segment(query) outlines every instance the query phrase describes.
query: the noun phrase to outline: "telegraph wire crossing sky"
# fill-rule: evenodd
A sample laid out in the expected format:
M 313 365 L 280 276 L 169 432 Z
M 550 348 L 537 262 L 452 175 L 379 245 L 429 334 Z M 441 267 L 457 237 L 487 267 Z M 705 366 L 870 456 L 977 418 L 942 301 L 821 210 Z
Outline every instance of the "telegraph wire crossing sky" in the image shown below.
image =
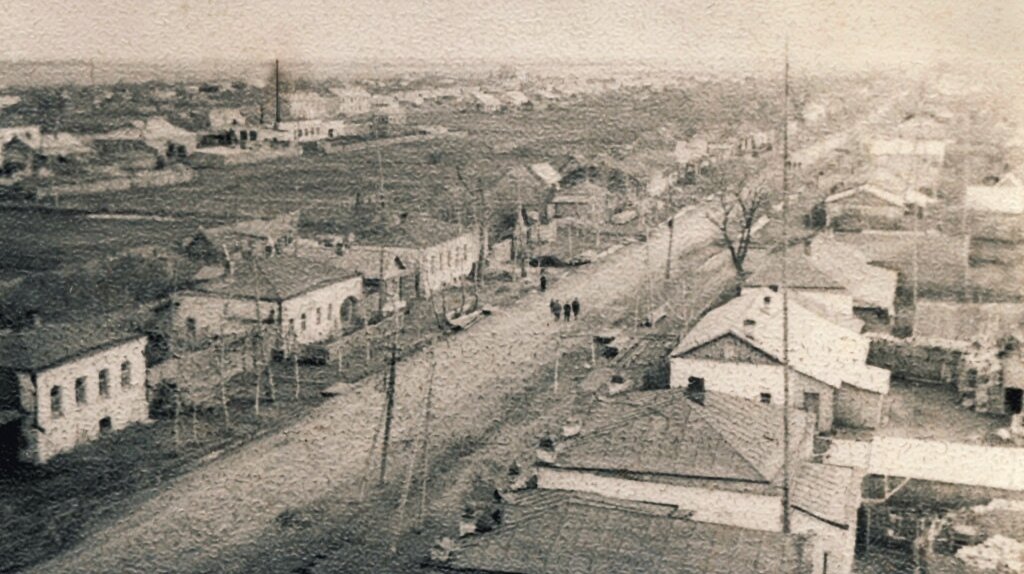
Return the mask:
M 312 0 L 298 3 L 291 0 L 90 0 L 79 5 L 53 0 L 7 0 L 0 31 L 4 39 L 4 60 L 53 60 L 78 59 L 162 61 L 166 62 L 208 59 L 265 60 L 271 58 L 311 60 L 392 59 L 413 58 L 440 62 L 456 60 L 555 60 L 685 62 L 697 68 L 750 68 L 778 62 L 787 31 L 794 67 L 858 69 L 966 61 L 1020 63 L 1024 52 L 1017 33 L 1024 28 L 1024 2 L 936 0 L 909 0 L 904 2 L 821 0 L 771 0 L 763 3 L 738 0 L 592 0 L 504 0 L 482 3 L 471 0 Z

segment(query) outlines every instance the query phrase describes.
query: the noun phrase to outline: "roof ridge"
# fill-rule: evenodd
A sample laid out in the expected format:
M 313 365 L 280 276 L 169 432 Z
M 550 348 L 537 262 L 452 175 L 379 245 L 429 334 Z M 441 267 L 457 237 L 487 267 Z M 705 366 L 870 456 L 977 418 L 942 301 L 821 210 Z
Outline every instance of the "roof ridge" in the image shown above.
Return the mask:
M 758 464 L 751 460 L 745 448 L 736 445 L 736 437 L 732 436 L 732 433 L 727 433 L 723 431 L 714 419 L 710 418 L 709 414 L 704 410 L 709 407 L 705 406 L 701 409 L 696 409 L 698 416 L 722 438 L 753 470 L 767 482 L 771 483 L 774 477 L 767 477 Z M 758 404 L 758 408 L 771 408 L 771 405 L 762 405 Z

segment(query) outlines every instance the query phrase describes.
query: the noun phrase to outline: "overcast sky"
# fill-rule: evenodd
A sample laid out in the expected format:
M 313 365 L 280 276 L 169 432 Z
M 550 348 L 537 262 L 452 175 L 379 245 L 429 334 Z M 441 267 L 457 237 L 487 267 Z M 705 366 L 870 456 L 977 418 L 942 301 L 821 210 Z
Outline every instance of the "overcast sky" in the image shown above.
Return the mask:
M 911 64 L 960 59 L 1004 62 L 1015 70 L 1023 62 L 1024 2 L 1017 0 L 678 0 L 243 0 L 5 0 L 0 26 L 3 59 L 169 59 L 177 61 L 206 57 L 233 59 L 332 59 L 394 58 L 518 60 L 553 59 L 621 60 L 626 59 L 677 60 L 695 65 L 755 66 L 778 61 L 785 31 L 789 31 L 794 65 L 809 68 L 870 66 L 881 62 Z

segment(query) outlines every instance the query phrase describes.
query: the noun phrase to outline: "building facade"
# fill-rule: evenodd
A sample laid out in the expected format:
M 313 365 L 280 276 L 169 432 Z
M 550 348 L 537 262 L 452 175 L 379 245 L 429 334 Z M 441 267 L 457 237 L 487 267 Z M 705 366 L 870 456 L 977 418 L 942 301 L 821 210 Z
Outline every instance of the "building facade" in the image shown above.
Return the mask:
M 40 464 L 79 445 L 133 424 L 149 421 L 146 379 L 147 370 L 144 353 L 147 343 L 146 335 L 107 330 L 103 327 L 91 328 L 81 325 L 49 325 L 9 336 L 0 345 L 0 385 L 3 389 L 4 404 L 0 410 L 17 411 L 20 416 L 15 425 L 5 425 L 4 441 L 17 440 L 17 457 L 21 462 Z

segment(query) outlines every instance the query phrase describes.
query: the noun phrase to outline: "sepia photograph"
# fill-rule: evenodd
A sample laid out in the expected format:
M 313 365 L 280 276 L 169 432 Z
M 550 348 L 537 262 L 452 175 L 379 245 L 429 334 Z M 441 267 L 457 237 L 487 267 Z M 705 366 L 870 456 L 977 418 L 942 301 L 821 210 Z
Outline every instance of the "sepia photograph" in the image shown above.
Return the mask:
M 1024 574 L 1024 2 L 1009 0 L 491 0 L 4 0 L 0 32 L 0 574 Z

